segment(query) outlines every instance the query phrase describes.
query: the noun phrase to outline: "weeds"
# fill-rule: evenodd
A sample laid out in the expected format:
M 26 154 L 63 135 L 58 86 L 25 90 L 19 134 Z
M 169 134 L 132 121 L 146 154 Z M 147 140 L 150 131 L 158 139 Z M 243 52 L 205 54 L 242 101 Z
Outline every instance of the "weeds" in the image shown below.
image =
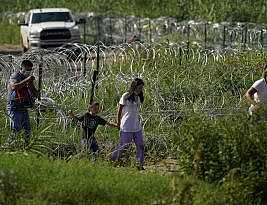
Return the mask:
M 246 103 L 242 97 L 244 92 L 260 74 L 258 69 L 266 60 L 266 54 L 262 52 L 238 52 L 234 55 L 226 54 L 223 61 L 214 61 L 209 58 L 206 64 L 200 64 L 197 58 L 190 57 L 186 65 L 179 65 L 177 57 L 166 50 L 155 50 L 155 58 L 148 58 L 144 49 L 139 48 L 136 62 L 133 57 L 122 63 L 109 64 L 99 77 L 100 81 L 94 97 L 101 100 L 105 108 L 103 113 L 114 112 L 116 104 L 116 96 L 126 88 L 127 81 L 134 75 L 139 75 L 144 77 L 146 83 L 145 94 L 145 102 L 142 108 L 142 116 L 146 141 L 146 159 L 156 162 L 168 157 L 176 159 L 179 167 L 177 174 L 177 183 L 174 179 L 171 186 L 169 176 L 161 177 L 152 173 L 147 173 L 146 177 L 142 178 L 142 173 L 131 172 L 134 162 L 129 156 L 134 156 L 131 149 L 126 154 L 121 168 L 115 169 L 108 165 L 100 167 L 104 160 L 100 160 L 100 166 L 95 167 L 86 159 L 63 160 L 73 149 L 79 143 L 80 135 L 78 131 L 67 119 L 63 111 L 61 116 L 66 121 L 55 121 L 57 114 L 53 109 L 43 114 L 43 119 L 38 128 L 33 120 L 33 133 L 29 148 L 24 152 L 19 143 L 12 149 L 0 154 L 0 168 L 5 174 L 13 170 L 17 178 L 10 178 L 12 186 L 9 190 L 18 190 L 24 194 L 24 190 L 29 190 L 30 197 L 39 202 L 66 204 L 67 203 L 81 203 L 97 201 L 104 204 L 109 200 L 114 204 L 124 203 L 129 204 L 134 203 L 179 204 L 205 203 L 216 204 L 241 204 L 266 203 L 266 150 L 267 144 L 266 121 L 261 119 L 248 119 Z M 52 92 L 51 96 L 59 108 L 75 105 L 78 110 L 82 110 L 86 105 L 86 100 L 81 99 L 81 92 L 74 92 L 70 89 L 61 89 L 58 93 Z M 96 137 L 108 149 L 103 154 L 105 159 L 119 139 L 118 130 L 112 131 L 106 128 L 97 129 Z M 8 127 L 5 115 L 1 113 L 0 119 L 2 136 L 1 141 L 7 137 Z M 49 92 L 49 85 L 59 80 L 51 75 L 45 87 Z M 233 112 L 220 113 L 218 108 L 228 109 Z M 52 69 L 56 64 L 49 66 L 48 76 Z M 46 158 L 51 152 L 54 160 Z M 17 156 L 13 156 L 15 152 L 20 152 Z M 16 187 L 12 181 L 18 181 Z M 205 191 L 199 191 L 203 185 Z M 141 190 L 142 196 L 135 190 Z M 1 196 L 5 200 L 6 193 Z M 125 53 L 131 52 L 125 48 Z M 188 175 L 193 177 L 187 180 Z M 26 158 L 23 154 L 31 156 Z M 115 193 L 110 192 L 115 188 Z M 0 103 L 4 105 L 4 99 Z M 34 155 L 30 152 L 39 153 Z
M 15 154 L 11 157 L 7 154 L 1 153 L 0 157 L 1 161 L 0 169 L 6 174 L 13 170 L 13 174 L 1 176 L 1 188 L 4 184 L 3 190 L 5 199 L 15 197 L 19 205 L 20 204 L 30 203 L 30 199 L 35 203 L 78 204 L 86 204 L 90 203 L 99 204 L 150 204 L 154 199 L 163 197 L 169 192 L 168 178 L 166 177 L 151 173 L 143 173 L 134 171 L 128 168 L 120 169 L 115 169 L 102 162 L 97 163 L 94 167 L 88 160 L 71 160 L 67 163 L 59 160 L 52 160 L 43 157 L 41 158 L 30 154 L 26 156 L 19 154 Z

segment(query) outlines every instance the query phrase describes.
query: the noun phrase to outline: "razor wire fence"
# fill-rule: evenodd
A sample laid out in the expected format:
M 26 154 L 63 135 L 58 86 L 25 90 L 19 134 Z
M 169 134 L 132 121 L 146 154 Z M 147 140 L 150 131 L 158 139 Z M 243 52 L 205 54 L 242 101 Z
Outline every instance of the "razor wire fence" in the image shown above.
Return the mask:
M 143 43 L 148 43 L 167 42 L 171 43 L 176 42 L 185 42 L 188 46 L 197 44 L 204 48 L 209 49 L 237 48 L 248 49 L 257 49 L 266 50 L 267 44 L 267 24 L 258 24 L 246 22 L 220 22 L 222 23 L 207 21 L 178 21 L 177 19 L 169 17 L 149 18 L 144 18 L 133 16 L 122 16 L 114 14 L 105 14 L 88 12 L 86 13 L 76 13 L 75 18 L 83 16 L 86 20 L 86 24 L 80 26 L 82 40 L 81 43 L 93 45 L 100 41 L 107 45 L 119 45 L 123 43 L 129 43 L 133 38 Z M 17 24 L 18 19 L 22 19 L 26 13 L 14 13 L 8 12 L 6 13 L 0 13 L 0 18 L 7 21 L 11 24 Z
M 264 52 L 252 50 L 247 52 L 243 60 L 244 52 L 237 49 L 207 49 L 197 45 L 191 46 L 188 50 L 188 45 L 182 42 L 173 44 L 165 43 L 149 44 L 137 42 L 130 44 L 126 43 L 118 45 L 108 46 L 104 44 L 99 44 L 99 71 L 93 100 L 99 101 L 103 108 L 103 115 L 114 119 L 118 101 L 122 93 L 127 90 L 132 80 L 136 77 L 142 77 L 145 82 L 145 102 L 142 109 L 142 117 L 145 127 L 154 121 L 159 132 L 169 121 L 175 121 L 179 119 L 187 112 L 204 113 L 211 116 L 238 114 L 243 108 L 244 101 L 243 99 L 244 91 L 249 88 L 253 81 L 260 77 L 260 72 L 254 68 L 259 67 L 266 57 Z M 38 119 L 55 121 L 63 127 L 59 129 L 65 130 L 70 121 L 66 112 L 70 109 L 80 112 L 84 111 L 89 103 L 92 87 L 92 77 L 97 67 L 97 45 L 76 44 L 70 45 L 51 50 L 39 49 L 29 51 L 20 56 L 4 55 L 0 56 L 1 87 L 0 92 L 2 99 L 6 99 L 8 81 L 10 74 L 17 70 L 22 59 L 30 59 L 34 64 L 34 72 L 37 84 L 42 82 L 39 101 L 37 100 Z M 42 70 L 42 76 L 39 75 L 40 65 Z M 42 81 L 38 81 L 41 76 Z
M 219 23 L 206 21 L 179 21 L 174 18 L 166 17 L 161 17 L 153 19 L 147 18 L 143 18 L 132 16 L 121 16 L 109 14 L 104 14 L 87 13 L 83 14 L 76 14 L 85 16 L 86 20 L 86 25 L 81 29 L 84 43 L 93 44 L 99 40 L 103 42 L 107 45 L 126 43 L 133 40 L 133 36 L 141 42 L 151 43 L 160 42 L 173 42 L 182 41 L 191 44 L 199 44 L 205 48 L 241 47 L 244 49 L 254 48 L 252 49 L 266 49 L 266 44 L 267 38 L 266 31 L 267 25 L 263 24 L 245 23 L 247 22 L 225 22 Z
M 215 48 L 236 47 L 240 47 L 244 49 L 266 49 L 267 33 L 266 34 L 267 25 L 242 22 L 225 22 L 219 23 L 207 21 L 179 21 L 174 18 L 166 17 L 161 17 L 153 19 L 149 18 L 143 18 L 132 16 L 121 16 L 113 14 L 82 13 L 84 14 L 76 14 L 76 16 L 84 16 L 86 20 L 86 25 L 80 25 L 82 40 L 83 44 L 96 44 L 99 40 L 106 45 L 118 45 L 124 43 L 128 43 L 133 40 L 137 40 L 144 43 L 167 42 L 173 42 L 182 41 L 188 44 L 199 44 L 205 48 Z

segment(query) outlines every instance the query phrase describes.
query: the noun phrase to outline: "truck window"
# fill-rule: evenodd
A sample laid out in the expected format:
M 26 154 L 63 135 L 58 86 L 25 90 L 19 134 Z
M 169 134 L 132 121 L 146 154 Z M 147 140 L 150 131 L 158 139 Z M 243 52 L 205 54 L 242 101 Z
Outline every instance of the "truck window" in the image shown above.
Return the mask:
M 32 24 L 46 22 L 53 22 L 58 21 L 69 22 L 73 22 L 73 20 L 70 14 L 71 13 L 65 12 L 47 12 L 45 13 L 34 13 L 32 17 Z

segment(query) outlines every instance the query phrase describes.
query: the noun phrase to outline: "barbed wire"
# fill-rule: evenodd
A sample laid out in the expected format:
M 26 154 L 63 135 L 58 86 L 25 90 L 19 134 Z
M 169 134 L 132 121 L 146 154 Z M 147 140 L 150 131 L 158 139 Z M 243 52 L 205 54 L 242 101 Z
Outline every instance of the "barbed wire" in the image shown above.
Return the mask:
M 267 24 L 260 24 L 244 22 L 224 22 L 220 23 L 208 21 L 196 21 L 192 20 L 186 21 L 178 21 L 177 19 L 169 17 L 149 18 L 141 18 L 133 16 L 122 16 L 109 14 L 91 13 L 79 13 L 75 14 L 76 17 L 83 16 L 86 18 L 86 25 L 81 25 L 80 29 L 87 42 L 93 44 L 99 40 L 107 44 L 112 45 L 116 44 L 119 45 L 126 42 L 135 34 L 141 42 L 157 43 L 158 42 L 167 41 L 176 42 L 177 40 L 187 42 L 187 40 L 191 44 L 197 43 L 206 48 L 212 48 L 210 47 L 221 48 L 237 46 L 242 46 L 247 48 L 266 49 L 267 31 Z M 0 12 L 0 18 L 7 21 L 11 24 L 17 24 L 18 20 L 24 19 L 25 13 L 23 12 L 15 13 L 9 12 Z
M 216 76 L 212 70 L 225 63 L 226 55 L 238 56 L 238 49 L 229 48 L 221 49 L 207 49 L 199 45 L 194 45 L 188 48 L 186 42 L 172 43 L 161 43 L 151 44 L 136 42 L 130 44 L 126 43 L 118 45 L 106 46 L 100 42 L 100 55 L 99 74 L 96 86 L 97 88 L 95 96 L 96 100 L 100 101 L 104 108 L 104 114 L 114 113 L 116 104 L 123 91 L 127 90 L 132 79 L 137 76 L 141 77 L 146 81 L 145 91 L 148 104 L 142 115 L 145 123 L 153 116 L 159 117 L 160 121 L 159 126 L 168 118 L 179 119 L 183 110 L 191 110 L 195 112 L 202 112 L 212 115 L 230 115 L 240 111 L 244 87 L 248 86 L 245 79 L 250 78 L 253 82 L 253 74 L 251 70 L 244 71 L 241 79 L 237 82 L 235 78 L 237 68 L 229 66 L 220 76 Z M 1 85 L 0 94 L 2 99 L 6 98 L 7 92 L 7 85 L 10 74 L 18 70 L 20 63 L 23 59 L 30 59 L 34 64 L 34 74 L 38 83 L 38 68 L 43 68 L 41 98 L 37 103 L 37 107 L 41 112 L 40 119 L 55 119 L 63 125 L 63 131 L 68 123 L 67 110 L 72 109 L 80 112 L 85 109 L 90 95 L 92 76 L 97 64 L 97 45 L 73 44 L 68 44 L 62 47 L 53 50 L 39 49 L 31 50 L 19 56 L 5 55 L 0 55 L 0 69 Z M 45 112 L 46 108 L 54 111 L 57 115 L 47 117 Z M 228 81 L 231 93 L 222 85 L 224 80 Z M 243 84 L 237 87 L 236 83 Z M 196 79 L 202 79 L 201 83 Z

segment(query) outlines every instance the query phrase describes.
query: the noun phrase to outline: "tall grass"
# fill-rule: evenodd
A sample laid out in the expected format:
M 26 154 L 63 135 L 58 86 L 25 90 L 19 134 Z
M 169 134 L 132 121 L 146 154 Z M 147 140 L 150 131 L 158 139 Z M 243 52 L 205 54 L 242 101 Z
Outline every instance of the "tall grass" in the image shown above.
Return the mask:
M 66 7 L 70 9 L 75 13 L 88 12 L 99 12 L 111 15 L 115 15 L 128 16 L 133 15 L 139 17 L 147 17 L 154 18 L 163 16 L 174 17 L 179 21 L 188 20 L 222 22 L 226 21 L 231 22 L 242 22 L 265 23 L 267 16 L 266 7 L 267 9 L 267 2 L 263 0 L 251 2 L 252 1 L 236 1 L 224 0 L 208 1 L 210 0 L 200 1 L 194 0 L 189 3 L 185 0 L 176 1 L 176 0 L 163 1 L 145 0 L 147 1 L 136 0 L 132 1 L 128 0 L 119 0 L 115 1 L 109 0 L 101 0 L 103 1 L 93 0 L 89 1 L 85 0 L 73 1 L 75 0 L 60 0 L 56 1 L 42 0 L 38 0 L 34 1 L 30 0 L 25 1 L 19 0 L 14 0 L 10 1 L 6 0 L 1 0 L 0 17 L 1 21 L 0 30 L 6 32 L 1 32 L 1 43 L 19 44 L 19 30 L 14 30 L 14 26 L 3 22 L 9 22 L 9 17 L 7 14 L 11 12 L 26 12 L 30 9 L 36 8 L 57 7 Z
M 0 204 L 20 204 L 24 205 L 43 204 L 97 204 L 101 205 L 108 204 L 121 204 L 125 205 L 130 204 L 153 204 L 157 205 L 164 204 L 175 204 L 179 205 L 188 204 L 195 204 L 222 205 L 226 203 L 223 188 L 215 184 L 209 184 L 196 179 L 192 177 L 181 177 L 179 174 L 167 175 L 158 174 L 150 172 L 136 172 L 135 170 L 127 168 L 113 168 L 102 162 L 94 166 L 89 161 L 79 160 L 72 160 L 67 163 L 60 160 L 52 160 L 48 158 L 41 158 L 24 153 L 17 153 L 9 154 L 1 152 L 0 177 Z M 227 203 L 231 205 L 236 203 Z M 249 202 L 242 204 L 250 204 Z
M 252 2 L 247 0 L 243 1 L 239 0 L 235 1 L 227 0 L 217 0 L 213 1 L 207 0 L 200 1 L 196 0 L 190 1 L 190 3 L 186 0 L 182 0 L 178 1 L 174 0 L 165 1 L 145 0 L 119 0 L 115 1 L 109 0 L 90 0 L 92 1 L 82 0 L 77 1 L 71 0 L 59 0 L 55 1 L 43 0 L 34 0 L 36 1 L 29 0 L 25 1 L 19 0 L 7 1 L 9 0 L 1 0 L 1 11 L 8 11 L 19 12 L 28 10 L 33 8 L 50 7 L 67 7 L 76 12 L 92 11 L 101 12 L 118 13 L 116 14 L 132 15 L 148 17 L 171 16 L 181 20 L 190 19 L 198 20 L 223 21 L 234 21 L 257 22 L 264 23 L 266 18 L 266 1 L 262 0 Z
M 20 29 L 18 25 L 14 24 L 9 24 L 9 23 L 5 21 L 1 21 L 3 22 L 0 22 L 0 36 L 1 36 L 0 40 L 0 44 L 19 44 L 20 42 L 20 36 L 19 29 Z
M 154 57 L 147 54 L 141 46 L 138 54 L 128 59 L 117 59 L 116 63 L 106 65 L 100 73 L 95 99 L 99 100 L 104 107 L 103 113 L 114 112 L 117 98 L 128 88 L 130 81 L 137 76 L 141 76 L 145 82 L 145 101 L 142 107 L 142 117 L 144 121 L 145 147 L 146 161 L 151 164 L 167 157 L 176 159 L 180 169 L 176 176 L 179 183 L 175 183 L 173 190 L 181 184 L 181 188 L 166 199 L 170 204 L 176 204 L 171 200 L 179 200 L 178 204 L 192 204 L 193 200 L 202 203 L 207 197 L 211 204 L 261 204 L 266 203 L 266 155 L 266 120 L 248 119 L 247 112 L 248 103 L 244 100 L 243 95 L 255 80 L 260 78 L 261 70 L 267 59 L 266 53 L 257 51 L 236 51 L 235 55 L 229 53 L 218 61 L 214 61 L 211 55 L 206 64 L 199 63 L 197 58 L 183 56 L 182 65 L 179 64 L 179 58 L 164 48 L 155 49 Z M 58 202 L 52 192 L 66 186 L 68 194 L 73 197 L 78 194 L 78 201 L 87 197 L 82 184 L 78 184 L 81 194 L 71 188 L 77 180 L 86 171 L 81 171 L 76 174 L 74 167 L 80 167 L 79 163 L 86 163 L 86 160 L 71 161 L 66 164 L 59 160 L 51 161 L 46 158 L 31 159 L 22 157 L 21 161 L 29 166 L 29 170 L 34 169 L 29 161 L 33 160 L 34 167 L 39 167 L 41 162 L 45 164 L 45 173 L 40 173 L 50 184 L 41 181 L 40 187 L 47 192 L 35 191 L 41 196 L 35 200 L 48 199 L 52 203 L 75 202 L 60 192 Z M 34 128 L 34 134 L 32 140 L 32 146 L 28 150 L 40 151 L 43 156 L 49 155 L 45 151 L 35 147 L 43 148 L 42 145 L 50 146 L 51 138 L 57 142 L 78 143 L 80 137 L 71 125 L 62 133 L 62 124 L 54 119 L 43 121 L 39 129 Z M 103 146 L 110 142 L 118 141 L 118 131 L 103 127 L 96 132 Z M 109 196 L 108 189 L 112 188 L 101 181 L 99 187 L 95 189 L 88 185 L 83 185 L 88 189 L 93 189 L 92 194 L 100 198 L 100 193 L 104 194 L 103 200 L 113 196 L 114 204 L 124 200 L 116 195 Z M 81 99 L 80 95 L 69 97 L 71 90 L 67 90 L 64 97 L 64 92 L 54 94 L 59 107 L 74 105 L 77 99 Z M 6 172 L 15 164 L 19 169 L 24 170 L 22 165 L 17 165 L 19 159 L 12 161 L 13 156 L 0 155 L 1 162 L 5 163 L 2 169 Z M 215 108 L 237 109 L 230 115 L 215 116 L 219 113 L 208 113 Z M 70 174 L 77 177 L 75 182 L 61 181 L 62 176 L 68 177 L 67 172 L 70 168 Z M 198 189 L 203 181 L 209 184 L 206 192 L 200 197 Z M 8 133 L 4 114 L 0 119 L 2 133 Z M 175 114 L 167 116 L 159 112 L 168 110 L 175 111 L 183 118 L 177 119 Z M 157 198 L 152 190 L 152 196 L 144 199 L 145 203 L 149 203 Z M 85 101 L 80 100 L 77 106 L 79 111 L 87 106 Z M 183 182 L 180 178 L 192 175 L 195 181 Z M 102 175 L 112 174 L 113 171 L 101 171 L 101 165 L 96 172 Z M 119 176 L 123 173 L 114 171 L 117 173 L 111 176 L 119 183 Z M 49 175 L 60 180 L 59 185 L 54 185 Z M 132 188 L 122 184 L 123 189 L 129 190 L 130 193 L 135 193 Z M 164 180 L 154 182 L 163 184 L 164 189 L 169 190 Z M 160 200 L 156 203 L 162 204 L 165 199 L 160 196 Z M 130 201 L 135 200 L 127 195 L 123 195 L 124 199 L 130 197 Z M 108 165 L 102 170 L 112 170 Z M 216 197 L 224 195 L 221 201 Z M 93 181 L 93 185 L 98 185 L 97 181 Z M 144 182 L 137 181 L 137 186 Z M 101 177 L 95 174 L 96 180 Z M 133 51 L 125 49 L 125 53 Z M 65 175 L 60 174 L 62 169 Z M 130 183 L 128 185 L 138 188 Z M 20 188 L 14 185 L 16 190 Z M 131 177 L 136 178 L 134 173 Z M 104 179 L 110 181 L 109 177 Z M 121 189 L 112 183 L 116 188 Z M 49 113 L 52 117 L 54 113 Z M 131 167 L 129 163 L 125 165 Z M 31 171 L 26 171 L 31 175 Z M 87 180 L 81 177 L 83 181 Z
M 171 189 L 169 185 L 168 177 L 161 176 L 157 174 L 149 173 L 142 173 L 129 169 L 116 169 L 104 163 L 98 164 L 94 167 L 90 161 L 71 160 L 67 163 L 60 160 L 52 160 L 48 158 L 39 158 L 35 156 L 24 153 L 20 153 L 12 155 L 1 153 L 0 160 L 0 186 L 0 203 L 4 203 L 3 199 L 11 204 L 100 204 L 150 204 L 154 201 L 165 197 Z

